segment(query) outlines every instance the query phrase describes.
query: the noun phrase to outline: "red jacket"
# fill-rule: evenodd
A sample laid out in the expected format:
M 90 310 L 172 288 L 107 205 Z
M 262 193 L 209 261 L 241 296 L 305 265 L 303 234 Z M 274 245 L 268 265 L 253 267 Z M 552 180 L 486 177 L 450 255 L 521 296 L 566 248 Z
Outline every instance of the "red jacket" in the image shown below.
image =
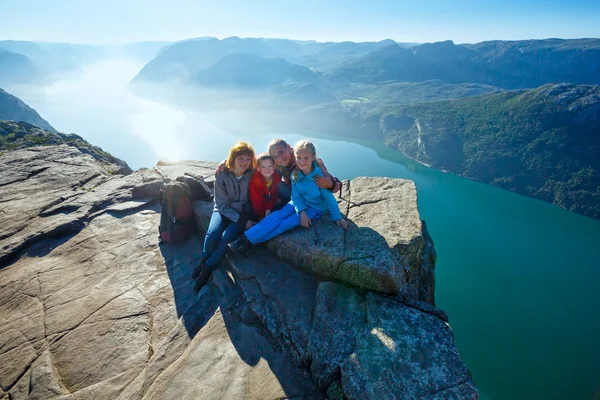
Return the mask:
M 274 173 L 272 182 L 270 188 L 267 188 L 266 181 L 260 172 L 256 171 L 252 176 L 249 185 L 249 193 L 250 199 L 254 212 L 260 218 L 264 218 L 266 210 L 272 210 L 277 201 L 277 189 L 278 185 L 281 180 L 281 177 L 278 172 Z

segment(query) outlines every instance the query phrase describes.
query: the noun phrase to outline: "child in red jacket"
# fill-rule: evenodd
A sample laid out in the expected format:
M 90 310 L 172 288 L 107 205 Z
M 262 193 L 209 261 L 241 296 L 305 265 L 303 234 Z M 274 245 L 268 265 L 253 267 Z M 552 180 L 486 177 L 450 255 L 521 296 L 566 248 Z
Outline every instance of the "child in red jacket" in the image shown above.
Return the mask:
M 276 170 L 274 159 L 267 153 L 263 153 L 257 156 L 257 170 L 252 176 L 249 185 L 249 195 L 253 210 L 257 217 L 261 219 L 270 214 L 274 207 L 277 201 L 277 190 L 281 177 Z

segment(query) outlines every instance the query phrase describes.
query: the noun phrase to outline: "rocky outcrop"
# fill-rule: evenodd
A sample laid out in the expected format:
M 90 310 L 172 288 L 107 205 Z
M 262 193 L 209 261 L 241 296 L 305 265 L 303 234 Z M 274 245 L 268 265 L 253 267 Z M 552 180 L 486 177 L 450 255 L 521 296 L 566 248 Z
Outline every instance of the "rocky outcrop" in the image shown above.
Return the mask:
M 33 109 L 31 108 L 17 97 L 10 94 L 0 88 L 0 120 L 23 121 L 34 125 L 51 132 L 57 132 L 54 128 Z
M 330 279 L 363 289 L 392 294 L 399 294 L 407 299 L 424 301 L 434 305 L 433 296 L 435 253 L 427 241 L 432 239 L 427 235 L 426 227 L 418 215 L 416 187 L 412 181 L 397 179 L 360 177 L 344 184 L 339 198 L 340 208 L 350 227 L 346 232 L 334 224 L 326 214 L 308 230 L 298 229 L 273 239 L 269 244 L 270 250 L 280 258 L 325 279 Z
M 189 275 L 200 259 L 201 233 L 180 245 L 158 244 L 159 206 L 155 200 L 161 183 L 184 172 L 211 176 L 215 166 L 209 163 L 162 164 L 127 175 L 111 174 L 93 158 L 67 145 L 14 150 L 0 156 L 0 319 L 0 398 L 120 399 L 187 398 L 275 399 L 284 398 L 444 398 L 475 399 L 478 394 L 453 342 L 445 314 L 427 302 L 394 294 L 386 295 L 321 278 L 278 258 L 264 247 L 243 261 L 232 256 L 215 274 L 199 294 L 194 293 Z M 363 178 L 348 183 L 344 197 L 358 203 L 345 210 L 350 219 L 360 221 L 359 210 L 378 204 L 361 203 L 360 190 L 372 181 Z M 424 243 L 420 254 L 433 254 L 433 245 L 416 214 L 410 231 Z M 390 194 L 401 188 L 409 192 L 410 183 L 401 181 L 396 188 L 391 181 Z M 207 211 L 212 205 L 200 202 L 195 208 Z M 362 229 L 358 222 L 349 231 Z M 384 233 L 386 242 L 395 236 Z
M 77 148 L 80 152 L 91 155 L 95 159 L 100 162 L 105 170 L 111 174 L 128 174 L 132 172 L 126 162 L 115 157 L 98 147 L 91 144 L 76 134 L 65 134 L 43 129 L 26 122 L 22 122 L 0 121 L 0 152 L 28 147 L 57 145 L 64 144 Z
M 472 385 L 470 396 L 457 398 L 476 398 L 476 391 L 454 345 L 450 328 L 431 307 L 432 315 L 402 303 L 401 299 L 355 289 L 330 281 L 318 281 L 312 276 L 274 259 L 268 252 L 262 250 L 248 260 L 235 260 L 232 269 L 233 275 L 240 284 L 251 309 L 271 334 L 290 348 L 295 359 L 310 367 L 310 373 L 314 382 L 332 397 L 338 391 L 345 398 L 422 398 L 442 390 L 446 387 L 456 390 L 463 384 Z M 270 260 L 266 266 L 264 260 Z
M 269 249 L 280 258 L 323 279 L 331 279 L 357 288 L 401 296 L 405 301 L 422 302 L 434 305 L 435 267 L 436 253 L 425 223 L 421 220 L 418 212 L 416 187 L 412 181 L 400 179 L 360 177 L 345 183 L 337 198 L 342 215 L 349 221 L 349 229 L 345 231 L 333 223 L 327 214 L 312 223 L 310 229 L 296 229 L 270 240 L 268 244 Z M 197 201 L 196 210 L 198 225 L 206 228 L 212 212 L 212 206 Z

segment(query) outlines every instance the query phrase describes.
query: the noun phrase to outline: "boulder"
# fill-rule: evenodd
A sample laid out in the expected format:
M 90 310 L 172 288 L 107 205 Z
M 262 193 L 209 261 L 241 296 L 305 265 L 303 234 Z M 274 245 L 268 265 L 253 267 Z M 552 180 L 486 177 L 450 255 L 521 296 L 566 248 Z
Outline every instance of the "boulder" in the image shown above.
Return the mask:
M 402 179 L 359 177 L 345 183 L 341 192 L 337 196 L 340 209 L 349 224 L 347 232 L 338 226 L 326 214 L 306 229 L 299 227 L 268 241 L 268 248 L 281 259 L 324 279 L 330 279 L 358 288 L 399 295 L 408 300 L 421 301 L 434 305 L 434 270 L 436 255 L 432 240 L 418 212 L 416 188 L 414 182 Z M 206 226 L 212 207 L 197 201 L 196 209 L 199 225 Z
M 258 249 L 254 257 L 246 259 L 230 258 L 231 272 L 244 294 L 245 301 L 267 330 L 290 350 L 296 360 L 309 367 L 312 379 L 318 387 L 329 392 L 337 391 L 342 398 L 355 399 L 420 399 L 438 393 L 461 392 L 460 399 L 477 399 L 478 394 L 454 344 L 453 334 L 448 324 L 437 315 L 407 305 L 398 298 L 352 288 L 330 281 L 319 281 L 312 275 L 276 258 L 265 249 Z M 470 391 L 463 387 L 465 383 L 470 383 Z
M 263 399 L 298 398 L 323 399 L 329 397 L 366 398 L 374 394 L 382 398 L 475 398 L 478 394 L 455 348 L 445 314 L 417 296 L 387 295 L 323 280 L 310 269 L 297 268 L 261 247 L 246 261 L 231 256 L 198 294 L 193 291 L 190 274 L 201 258 L 202 233 L 181 244 L 158 244 L 160 208 L 155 199 L 161 184 L 186 172 L 210 176 L 217 164 L 194 162 L 143 169 L 125 176 L 116 174 L 75 148 L 63 145 L 17 150 L 0 155 L 0 319 L 0 398 L 115 399 L 193 398 L 232 398 Z M 416 280 L 433 278 L 433 244 L 425 237 L 420 258 L 429 260 L 428 269 L 419 269 Z M 416 293 L 433 293 L 432 282 L 415 286 Z M 197 202 L 196 209 L 208 216 L 213 204 Z M 392 372 L 376 375 L 383 366 Z M 353 216 L 349 202 L 346 213 Z
M 363 322 L 362 334 L 358 335 L 354 351 L 348 355 L 341 366 L 341 384 L 346 398 L 361 399 L 387 398 L 419 399 L 462 386 L 466 382 L 471 382 L 471 375 L 463 363 L 454 344 L 453 337 L 448 325 L 434 316 L 420 312 L 394 300 L 370 293 L 366 293 L 366 323 Z M 478 399 L 477 392 L 472 390 L 460 398 Z M 340 314 L 337 319 L 344 318 Z

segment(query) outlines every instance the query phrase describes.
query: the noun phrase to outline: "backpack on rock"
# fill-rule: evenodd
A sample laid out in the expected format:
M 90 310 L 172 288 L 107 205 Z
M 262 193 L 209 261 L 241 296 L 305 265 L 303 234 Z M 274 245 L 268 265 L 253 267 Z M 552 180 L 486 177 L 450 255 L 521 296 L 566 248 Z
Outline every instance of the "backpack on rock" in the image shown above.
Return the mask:
M 159 230 L 160 242 L 166 243 L 179 242 L 185 241 L 190 235 L 196 231 L 196 220 L 193 212 L 192 197 L 189 186 L 185 183 L 177 181 L 172 181 L 162 185 L 160 190 L 159 199 L 161 207 L 161 216 Z
M 211 188 L 207 185 L 202 176 L 194 175 L 189 173 L 185 173 L 184 176 L 177 177 L 176 180 L 184 183 L 188 185 L 190 192 L 192 200 L 196 200 L 207 201 L 212 202 L 214 197 Z

